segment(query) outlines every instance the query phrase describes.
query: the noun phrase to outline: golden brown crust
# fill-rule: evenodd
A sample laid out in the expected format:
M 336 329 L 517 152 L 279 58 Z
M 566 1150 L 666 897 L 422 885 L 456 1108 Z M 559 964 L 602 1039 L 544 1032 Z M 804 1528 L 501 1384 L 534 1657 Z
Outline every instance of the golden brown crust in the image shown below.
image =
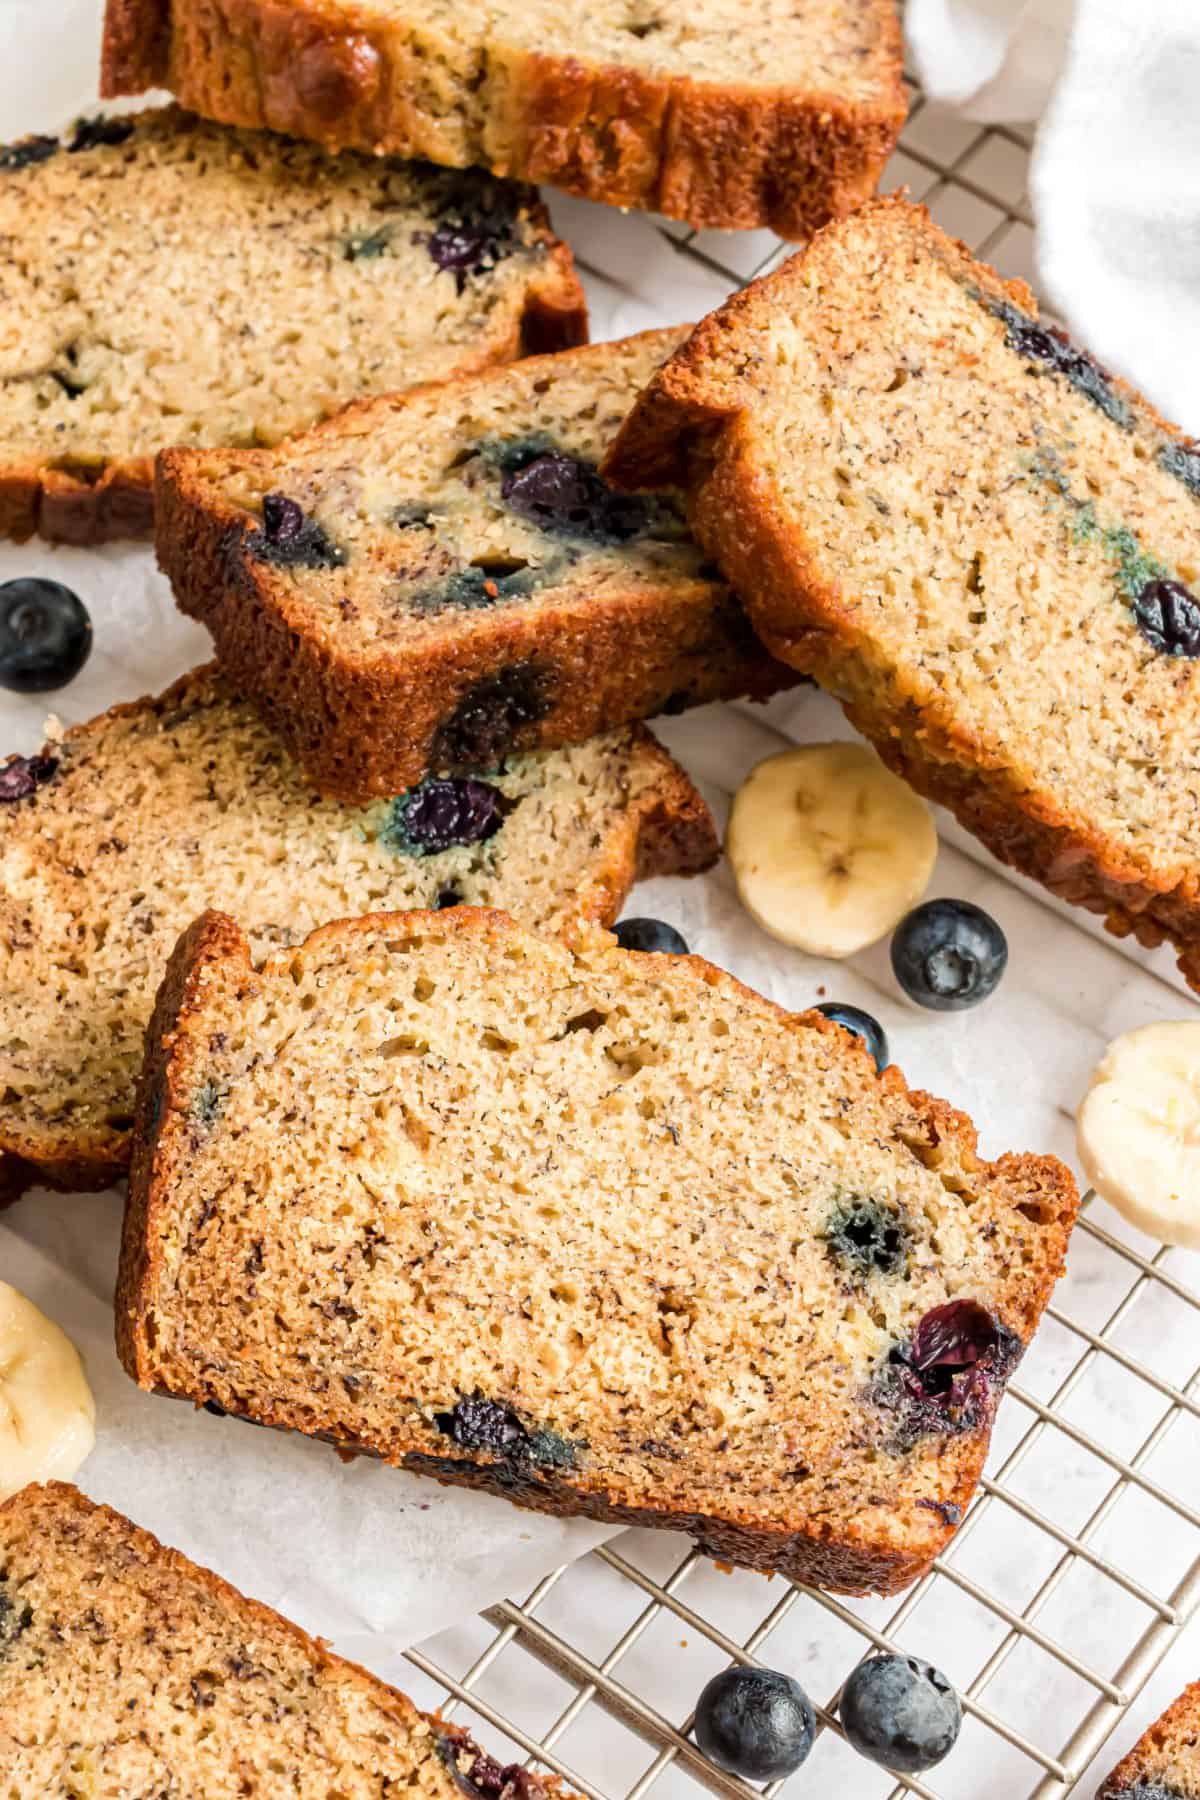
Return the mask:
M 209 912 L 185 933 L 172 959 L 147 1037 L 116 1297 L 116 1340 L 122 1363 L 141 1387 L 204 1403 L 278 1429 L 301 1429 L 351 1451 L 379 1456 L 450 1484 L 468 1484 L 550 1514 L 688 1531 L 715 1557 L 847 1593 L 896 1592 L 919 1576 L 946 1544 L 973 1493 L 987 1454 L 990 1423 L 946 1444 L 941 1461 L 942 1500 L 907 1529 L 902 1543 L 860 1513 L 838 1524 L 805 1518 L 798 1498 L 795 1516 L 765 1525 L 731 1486 L 721 1517 L 654 1506 L 636 1482 L 598 1486 L 594 1478 L 472 1461 L 468 1452 L 431 1456 L 427 1444 L 397 1427 L 385 1443 L 351 1437 L 329 1414 L 300 1416 L 285 1403 L 210 1387 L 190 1369 L 164 1365 L 158 1354 L 153 1308 L 162 1272 L 161 1244 L 169 1233 L 172 1183 L 190 1153 L 185 1122 L 195 1070 L 189 1067 L 192 1041 L 203 1037 L 204 990 L 210 983 L 232 988 L 239 1001 L 250 1001 L 262 986 L 242 930 L 228 916 Z M 1006 1156 L 989 1165 L 978 1159 L 976 1131 L 969 1118 L 941 1100 L 909 1088 L 894 1064 L 880 1077 L 883 1087 L 912 1110 L 903 1140 L 924 1165 L 936 1170 L 944 1160 L 969 1167 L 982 1187 L 994 1184 L 1040 1228 L 1034 1252 L 1005 1297 L 1004 1323 L 1028 1344 L 1061 1271 L 1079 1200 L 1070 1172 L 1053 1157 Z M 517 929 L 507 915 L 463 907 L 450 912 L 381 915 L 322 927 L 307 944 L 329 937 L 343 945 L 379 932 L 489 931 L 499 940 Z M 791 1014 L 694 955 L 686 963 L 704 982 L 768 1008 L 784 1031 L 820 1033 L 840 1041 L 851 1058 L 867 1060 L 860 1045 L 820 1013 Z M 652 958 L 671 969 L 683 958 Z
M 29 1529 L 52 1546 L 55 1532 L 62 1527 L 74 1539 L 73 1523 L 102 1528 L 119 1554 L 120 1566 L 142 1563 L 198 1587 L 246 1632 L 258 1640 L 299 1652 L 310 1662 L 316 1678 L 354 1687 L 372 1705 L 391 1715 L 401 1730 L 428 1724 L 442 1741 L 480 1755 L 479 1748 L 467 1731 L 432 1714 L 419 1712 L 404 1693 L 348 1659 L 332 1654 L 323 1639 L 315 1638 L 271 1607 L 246 1595 L 212 1571 L 200 1566 L 111 1508 L 92 1501 L 73 1485 L 51 1481 L 25 1487 L 0 1504 L 0 1523 L 27 1521 Z M 555 1776 L 538 1774 L 528 1782 L 528 1800 L 577 1800 Z
M 854 207 L 873 191 L 906 116 L 900 23 L 894 0 L 869 0 L 879 38 L 880 92 L 871 103 L 837 94 L 704 81 L 490 46 L 488 60 L 495 96 L 484 139 L 503 147 L 490 164 L 499 173 L 548 182 L 592 200 L 658 211 L 700 227 L 769 228 L 796 240 Z M 109 0 L 102 58 L 102 92 L 110 97 L 166 83 L 190 109 L 226 123 L 265 126 L 334 146 L 421 156 L 452 163 L 470 160 L 441 120 L 422 112 L 412 70 L 411 23 L 326 0 Z
M 958 720 L 951 702 L 899 700 L 879 682 L 874 706 L 851 677 L 874 656 L 856 617 L 855 599 L 822 576 L 820 546 L 800 534 L 755 462 L 742 415 L 748 399 L 741 377 L 759 353 L 765 312 L 802 280 L 809 247 L 774 276 L 738 293 L 701 324 L 640 397 L 602 466 L 605 476 L 619 486 L 686 484 L 693 532 L 740 593 L 757 631 L 773 655 L 817 680 L 839 698 L 848 717 L 893 769 L 925 796 L 944 805 L 1002 861 L 1043 883 L 1055 895 L 1103 916 L 1107 930 L 1153 948 L 1168 938 L 1179 952 L 1179 966 L 1191 986 L 1200 992 L 1200 869 L 1183 865 L 1149 868 L 1048 791 L 1035 791 Z M 975 284 L 1037 316 L 1036 300 L 1022 282 L 1008 282 L 931 224 L 925 210 L 894 196 L 872 202 L 859 216 L 903 214 L 951 260 L 969 265 Z M 1112 378 L 1113 389 L 1169 435 L 1177 432 L 1128 383 Z
M 1147 1730 L 1126 1756 L 1111 1772 L 1098 1791 L 1096 1800 L 1135 1800 L 1139 1782 L 1150 1786 L 1163 1779 L 1164 1757 L 1179 1763 L 1182 1758 L 1192 1777 L 1191 1789 L 1200 1792 L 1200 1681 L 1189 1685 L 1183 1692 Z

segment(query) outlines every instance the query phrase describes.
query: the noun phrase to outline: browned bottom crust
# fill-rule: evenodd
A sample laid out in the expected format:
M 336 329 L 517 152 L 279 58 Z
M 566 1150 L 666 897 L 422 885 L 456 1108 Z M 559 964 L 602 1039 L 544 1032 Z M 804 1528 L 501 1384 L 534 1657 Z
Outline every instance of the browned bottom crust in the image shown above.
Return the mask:
M 850 211 L 873 192 L 906 116 L 898 11 L 889 0 L 870 0 L 879 14 L 889 90 L 872 103 L 855 103 L 837 94 L 697 81 L 555 56 L 491 49 L 488 59 L 485 142 L 495 146 L 487 161 L 496 173 L 549 183 L 592 200 L 657 211 L 700 227 L 769 228 L 799 240 L 830 219 Z M 423 157 L 460 166 L 466 162 L 460 135 L 423 106 L 422 69 L 406 23 L 377 15 L 355 18 L 344 5 L 288 0 L 108 0 L 103 51 L 101 92 L 111 97 L 165 84 L 190 109 L 225 123 L 264 126 L 336 147 Z
M 153 1321 L 148 1316 L 161 1261 L 161 1242 L 153 1235 L 158 1215 L 166 1208 L 171 1162 L 180 1152 L 159 1138 L 163 1122 L 186 1111 L 185 1075 L 178 1065 L 174 1047 L 192 1031 L 206 983 L 220 965 L 231 962 L 251 976 L 249 945 L 238 925 L 228 916 L 210 911 L 182 936 L 167 970 L 146 1035 L 146 1055 L 138 1090 L 135 1142 L 115 1299 L 115 1343 L 125 1369 L 140 1386 L 276 1429 L 303 1431 L 331 1442 L 343 1453 L 367 1454 L 453 1484 L 489 1491 L 541 1513 L 688 1532 L 705 1552 L 719 1559 L 847 1594 L 896 1593 L 924 1573 L 951 1538 L 974 1493 L 987 1455 L 992 1421 L 946 1447 L 947 1500 L 930 1510 L 902 1544 L 860 1517 L 839 1533 L 828 1521 L 769 1523 L 740 1510 L 734 1489 L 723 1516 L 653 1506 L 631 1478 L 625 1488 L 575 1485 L 562 1470 L 527 1467 L 499 1452 L 487 1462 L 458 1447 L 454 1455 L 431 1455 L 425 1443 L 395 1432 L 385 1448 L 321 1426 L 319 1410 L 299 1414 L 284 1402 L 248 1401 L 211 1370 L 220 1390 L 195 1377 L 165 1388 L 161 1382 Z M 1030 1270 L 1011 1322 L 1025 1345 L 1032 1337 L 1062 1269 L 1080 1198 L 1068 1169 L 1053 1158 L 1007 1154 L 994 1166 L 1025 1212 L 1044 1223 L 1045 1243 L 1040 1265 Z M 893 1064 L 882 1080 L 906 1093 L 921 1121 L 910 1146 L 915 1155 L 938 1165 L 945 1145 L 955 1140 L 975 1150 L 973 1122 L 942 1099 L 911 1089 Z M 690 957 L 710 985 L 728 987 L 772 1008 L 783 1030 L 836 1030 L 819 1013 L 792 1014 L 754 993 L 720 968 Z M 507 915 L 460 907 L 456 912 L 423 915 L 443 928 L 470 930 L 489 917 L 501 933 L 512 928 Z M 378 918 L 354 922 L 366 934 Z

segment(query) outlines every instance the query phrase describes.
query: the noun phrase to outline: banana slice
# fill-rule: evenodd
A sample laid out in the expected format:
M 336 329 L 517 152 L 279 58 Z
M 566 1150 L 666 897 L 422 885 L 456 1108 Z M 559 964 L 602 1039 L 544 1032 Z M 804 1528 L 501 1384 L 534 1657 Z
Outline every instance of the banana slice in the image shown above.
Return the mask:
M 1080 1158 L 1092 1187 L 1131 1222 L 1161 1242 L 1200 1248 L 1200 1020 L 1150 1025 L 1119 1036 L 1108 1046 L 1075 1117 Z
M 72 1478 L 94 1446 L 95 1405 L 77 1351 L 63 1332 L 16 1289 L 0 1281 L 0 1503 L 32 1481 Z
M 780 940 L 814 954 L 841 959 L 882 938 L 922 898 L 938 853 L 936 832 L 929 808 L 864 745 L 848 742 L 806 745 L 771 757 L 754 767 L 734 798 L 725 845 L 741 902 L 762 927 Z

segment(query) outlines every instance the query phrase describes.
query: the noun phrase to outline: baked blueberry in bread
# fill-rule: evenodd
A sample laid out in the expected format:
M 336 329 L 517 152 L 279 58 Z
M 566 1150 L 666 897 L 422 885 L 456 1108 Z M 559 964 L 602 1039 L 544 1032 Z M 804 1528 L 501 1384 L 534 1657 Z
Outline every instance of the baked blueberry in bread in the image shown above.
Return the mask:
M 573 1800 L 557 1779 L 495 1762 L 459 1727 L 417 1711 L 402 1693 L 334 1654 L 296 1626 L 71 1486 L 29 1486 L 0 1508 L 0 1759 L 6 1800 L 81 1800 L 84 1794 L 191 1800 L 239 1800 L 252 1793 L 266 1800 L 381 1800 L 401 1794 L 420 1800 Z
M 952 1534 L 980 1473 L 995 1407 L 1059 1274 L 1078 1199 L 1070 1173 L 1051 1157 L 980 1158 L 970 1120 L 876 1065 L 859 1040 L 815 1012 L 790 1016 L 698 957 L 622 950 L 600 933 L 568 943 L 531 933 L 497 912 L 463 908 L 364 917 L 257 956 L 232 918 L 209 912 L 187 932 L 173 956 L 148 1035 L 117 1297 L 118 1350 L 139 1384 L 504 1496 L 537 1509 L 689 1531 L 717 1557 L 847 1591 L 892 1591 L 916 1577 Z
M 474 165 L 556 186 L 611 205 L 649 208 L 700 226 L 771 228 L 800 238 L 831 216 L 851 209 L 872 191 L 905 118 L 900 21 L 897 0 L 591 0 L 584 6 L 528 6 L 516 0 L 462 0 L 432 7 L 401 0 L 107 0 L 102 91 L 113 96 L 165 85 L 196 112 L 234 124 L 263 125 L 327 144 L 418 156 L 455 167 Z
M 0 764 L 0 1197 L 39 1181 L 70 1190 L 106 1187 L 125 1167 L 143 1035 L 163 970 L 181 929 L 209 904 L 237 908 L 258 950 L 291 943 L 325 920 L 391 907 L 494 903 L 550 929 L 614 921 L 635 875 L 692 871 L 714 861 L 718 846 L 708 810 L 685 776 L 643 727 L 624 730 L 567 750 L 506 758 L 470 776 L 428 783 L 357 809 L 322 800 L 308 788 L 284 747 L 211 668 L 194 672 L 157 697 L 118 707 L 28 756 Z
M 181 607 L 208 625 L 227 675 L 261 707 L 322 791 L 355 802 L 411 785 L 428 774 L 486 765 L 512 751 L 576 741 L 664 710 L 746 694 L 762 698 L 797 678 L 761 648 L 725 582 L 705 561 L 686 528 L 678 495 L 616 493 L 600 479 L 596 466 L 641 387 L 685 334 L 676 328 L 585 348 L 350 407 L 336 419 L 271 451 L 173 451 L 159 461 L 157 549 Z
M 1200 1795 L 1200 1683 L 1192 1683 L 1139 1740 L 1102 1785 L 1096 1800 L 1196 1800 Z
M 554 238 L 534 190 L 484 175 L 352 154 L 336 158 L 312 146 L 260 132 L 222 130 L 171 107 L 133 117 L 83 121 L 61 139 L 41 136 L 0 149 L 0 238 L 8 248 L 3 275 L 5 330 L 0 360 L 0 534 L 21 539 L 33 533 L 82 543 L 146 533 L 151 525 L 153 456 L 167 444 L 259 445 L 311 424 L 358 395 L 394 390 L 584 339 L 586 307 L 568 249 Z
M 1160 418 L 1145 400 L 1043 320 L 1024 285 L 1005 282 L 932 225 L 924 211 L 891 198 L 827 229 L 777 273 L 753 285 L 705 322 L 649 387 L 616 444 L 605 472 L 621 484 L 686 483 L 694 532 L 738 590 L 768 648 L 830 689 L 888 762 L 925 794 L 944 803 L 1000 857 L 1149 946 L 1170 939 L 1189 983 L 1200 989 L 1200 768 L 1193 750 L 1200 721 L 1200 450 Z

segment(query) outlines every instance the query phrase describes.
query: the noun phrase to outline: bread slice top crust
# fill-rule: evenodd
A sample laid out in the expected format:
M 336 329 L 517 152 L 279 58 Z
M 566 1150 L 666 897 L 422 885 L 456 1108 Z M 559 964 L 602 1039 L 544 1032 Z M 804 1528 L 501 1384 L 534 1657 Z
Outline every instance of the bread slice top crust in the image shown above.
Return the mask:
M 1200 1682 L 1191 1684 L 1145 1733 L 1102 1785 L 1096 1800 L 1200 1800 Z
M 102 91 L 115 96 L 165 84 L 195 110 L 236 124 L 266 124 L 327 143 L 399 151 L 455 166 L 480 165 L 556 184 L 610 204 L 650 206 L 700 225 L 771 226 L 793 236 L 862 200 L 873 188 L 906 115 L 899 7 L 891 0 L 598 0 L 581 10 L 539 0 L 528 6 L 437 0 L 421 7 L 385 0 L 107 0 Z
M 171 107 L 130 117 L 82 121 L 62 140 L 36 137 L 0 150 L 0 235 L 10 251 L 5 268 L 5 326 L 0 343 L 0 524 L 13 536 L 34 529 L 30 488 L 36 477 L 62 504 L 74 481 L 81 522 L 89 490 L 117 469 L 147 488 L 152 455 L 167 444 L 266 444 L 313 423 L 360 394 L 390 391 L 583 339 L 587 312 L 568 249 L 554 238 L 534 190 L 477 172 L 459 173 L 351 153 L 336 158 L 314 146 L 260 132 L 224 130 Z
M 256 964 L 230 918 L 210 913 L 180 941 L 148 1037 L 118 1291 L 118 1346 L 140 1384 L 504 1494 L 537 1508 L 693 1530 L 716 1555 L 850 1591 L 895 1589 L 924 1569 L 960 1519 L 981 1469 L 996 1401 L 1058 1277 L 1078 1198 L 1069 1172 L 1051 1158 L 980 1159 L 969 1120 L 876 1067 L 857 1041 L 816 1014 L 790 1016 L 699 958 L 626 953 L 604 939 L 571 947 L 528 933 L 501 914 L 463 908 L 334 924 Z
M 321 791 L 353 802 L 513 750 L 576 740 L 657 712 L 749 693 L 761 698 L 796 678 L 760 647 L 727 585 L 704 559 L 686 526 L 681 495 L 617 495 L 597 478 L 597 465 L 638 393 L 687 331 L 678 327 L 535 359 L 403 395 L 356 404 L 320 428 L 268 451 L 168 451 L 159 464 L 156 548 L 182 608 L 210 626 L 224 668 L 282 732 Z
M 1161 923 L 1178 937 L 1200 938 L 1200 775 L 1192 749 L 1200 710 L 1200 453 L 1138 395 L 1037 318 L 1035 302 L 1022 284 L 1006 283 L 932 225 L 923 210 L 889 198 L 822 232 L 807 251 L 708 318 L 642 395 L 604 470 L 618 484 L 686 481 L 694 529 L 736 587 L 772 652 L 823 680 L 902 771 L 951 805 L 998 850 L 1069 893 L 1074 866 L 1089 858 L 1099 872 L 1090 897 L 1138 913 L 1163 897 Z
M 0 1757 L 6 1800 L 79 1800 L 82 1795 L 171 1795 L 173 1800 L 240 1800 L 249 1793 L 307 1800 L 379 1800 L 402 1792 L 416 1800 L 572 1800 L 556 1779 L 497 1765 L 459 1728 L 417 1711 L 403 1694 L 329 1651 L 302 1630 L 71 1486 L 30 1486 L 0 1507 Z
M 566 750 L 518 757 L 458 782 L 433 784 L 357 809 L 322 800 L 309 789 L 283 746 L 212 668 L 189 674 L 160 696 L 117 708 L 47 746 L 38 758 L 12 758 L 0 770 L 0 1190 L 11 1194 L 39 1178 L 65 1188 L 106 1186 L 127 1163 L 136 1074 L 155 992 L 180 931 L 207 905 L 237 907 L 257 953 L 293 942 L 326 920 L 391 907 L 477 902 L 501 905 L 552 931 L 614 920 L 636 875 L 693 871 L 714 861 L 718 845 L 708 810 L 679 767 L 640 726 Z

